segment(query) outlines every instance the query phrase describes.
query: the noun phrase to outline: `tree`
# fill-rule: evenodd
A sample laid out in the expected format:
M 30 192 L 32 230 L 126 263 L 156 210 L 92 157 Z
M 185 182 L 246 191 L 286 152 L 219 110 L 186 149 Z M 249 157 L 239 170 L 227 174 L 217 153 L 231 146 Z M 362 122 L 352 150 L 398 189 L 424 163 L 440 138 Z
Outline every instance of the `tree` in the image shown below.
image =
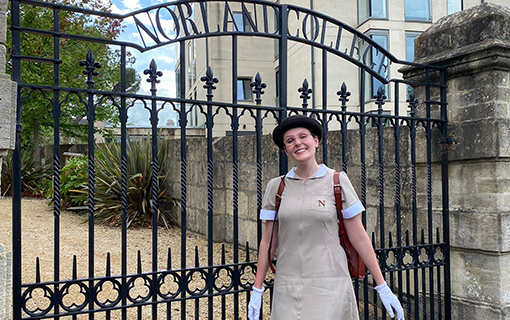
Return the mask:
M 79 66 L 80 61 L 85 60 L 87 51 L 92 50 L 96 61 L 101 63 L 101 68 L 97 69 L 98 74 L 95 78 L 95 89 L 101 91 L 120 91 L 120 51 L 103 43 L 77 40 L 59 37 L 60 64 L 58 66 L 60 70 L 59 83 L 55 83 L 54 76 L 55 71 L 53 63 L 39 60 L 22 60 L 21 75 L 22 82 L 44 86 L 57 85 L 61 87 L 83 89 L 87 87 L 86 76 L 81 73 L 85 69 Z M 54 121 L 52 109 L 53 92 L 46 90 L 23 92 L 22 135 L 23 146 L 33 146 L 37 163 L 40 144 L 53 144 L 53 131 Z M 60 10 L 59 30 L 63 33 L 106 39 L 116 39 L 122 31 L 120 20 L 103 17 L 93 17 L 89 15 Z M 87 127 L 85 119 L 87 111 L 81 96 L 62 91 L 59 97 L 60 105 L 60 141 L 86 141 Z M 54 36 L 34 33 L 22 33 L 20 44 L 21 55 L 54 60 Z M 20 18 L 21 27 L 50 31 L 54 30 L 53 9 L 22 4 Z M 111 99 L 104 99 L 96 109 L 96 120 L 118 123 L 118 111 Z M 111 12 L 111 2 L 83 0 L 51 0 L 50 2 L 86 8 L 107 12 Z M 137 92 L 140 86 L 140 77 L 131 66 L 136 59 L 128 52 L 127 87 L 130 93 Z M 12 73 L 12 62 L 9 57 L 7 63 L 7 70 Z M 12 34 L 8 31 L 8 45 L 10 50 Z M 10 10 L 7 15 L 10 22 Z

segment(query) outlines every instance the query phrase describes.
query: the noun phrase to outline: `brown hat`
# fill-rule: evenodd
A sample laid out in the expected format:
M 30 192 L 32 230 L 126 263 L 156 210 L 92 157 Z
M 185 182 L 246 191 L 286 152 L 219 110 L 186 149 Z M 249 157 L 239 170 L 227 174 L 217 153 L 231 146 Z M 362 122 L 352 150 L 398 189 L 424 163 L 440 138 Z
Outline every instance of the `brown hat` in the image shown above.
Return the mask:
M 296 115 L 285 118 L 281 122 L 273 131 L 272 137 L 274 142 L 278 147 L 283 149 L 284 144 L 283 139 L 284 133 L 290 129 L 301 127 L 309 129 L 312 134 L 318 137 L 319 141 L 321 140 L 323 131 L 320 123 L 316 120 L 306 116 L 302 115 Z

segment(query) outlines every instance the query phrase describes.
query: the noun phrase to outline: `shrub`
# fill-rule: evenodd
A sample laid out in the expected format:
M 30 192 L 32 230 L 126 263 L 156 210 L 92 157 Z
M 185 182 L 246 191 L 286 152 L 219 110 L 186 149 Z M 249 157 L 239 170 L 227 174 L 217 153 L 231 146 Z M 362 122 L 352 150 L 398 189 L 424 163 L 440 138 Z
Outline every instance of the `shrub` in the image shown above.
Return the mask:
M 132 141 L 127 143 L 126 153 L 127 163 L 127 225 L 147 226 L 152 224 L 152 168 L 151 164 L 152 154 L 151 142 L 148 138 L 143 141 Z M 121 147 L 120 143 L 99 144 L 96 149 L 95 170 L 96 175 L 95 192 L 95 220 L 113 225 L 119 225 L 122 219 L 121 202 L 122 189 L 121 184 Z M 168 143 L 161 141 L 158 147 L 158 158 L 160 166 L 157 176 L 159 185 L 157 196 L 159 205 L 158 214 L 158 224 L 168 228 L 173 221 L 171 214 L 165 207 L 179 205 L 179 199 L 172 197 L 166 188 L 167 175 L 164 164 L 167 160 L 167 149 Z M 87 195 L 88 186 L 84 186 L 79 190 L 72 190 L 76 194 L 81 194 L 83 200 Z
M 60 172 L 60 188 L 61 204 L 62 208 L 66 208 L 80 206 L 84 206 L 86 202 L 86 196 L 75 191 L 85 188 L 88 178 L 88 171 L 87 156 L 82 155 L 73 157 L 67 160 L 65 165 Z M 50 195 L 53 196 L 53 190 L 51 190 Z
M 45 181 L 46 181 L 50 178 L 49 171 L 43 167 L 36 167 L 34 161 L 34 151 L 27 149 L 21 149 L 20 160 L 21 188 L 22 196 L 31 197 L 38 197 L 42 196 L 42 190 L 41 186 L 43 186 Z M 13 172 L 13 153 L 11 150 L 7 156 L 3 158 L 2 166 L 1 185 L 1 196 L 12 196 L 13 180 L 14 179 Z

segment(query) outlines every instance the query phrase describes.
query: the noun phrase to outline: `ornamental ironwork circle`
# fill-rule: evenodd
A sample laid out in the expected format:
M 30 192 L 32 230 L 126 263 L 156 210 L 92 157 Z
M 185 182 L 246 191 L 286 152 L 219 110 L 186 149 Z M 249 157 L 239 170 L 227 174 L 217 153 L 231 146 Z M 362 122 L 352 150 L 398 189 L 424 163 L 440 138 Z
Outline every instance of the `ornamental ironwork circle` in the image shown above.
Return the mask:
M 139 303 L 147 301 L 150 299 L 152 290 L 152 280 L 146 275 L 138 275 L 132 277 L 127 283 L 127 291 L 128 295 L 127 296 L 128 300 L 134 303 Z M 132 293 L 132 292 L 141 289 L 145 290 L 148 293 L 144 295 L 142 294 L 137 294 L 137 292 Z M 140 286 L 137 285 L 137 280 L 142 280 L 143 284 Z
M 100 307 L 105 308 L 113 307 L 119 303 L 121 299 L 122 287 L 121 283 L 115 279 L 103 279 L 98 282 L 94 287 L 95 291 L 95 301 Z M 104 301 L 100 301 L 100 297 L 103 292 L 106 296 Z M 104 285 L 110 285 L 111 287 L 109 291 L 104 289 Z M 116 295 L 115 299 L 111 299 L 112 295 Z
M 421 266 L 427 265 L 430 261 L 430 250 L 427 246 L 426 248 L 419 248 L 418 264 Z
M 42 316 L 47 314 L 53 308 L 54 294 L 52 290 L 48 286 L 44 285 L 37 285 L 31 287 L 24 291 L 22 298 L 23 303 L 22 307 L 25 312 L 31 316 Z M 47 300 L 47 307 L 41 307 L 40 304 L 41 300 Z M 35 305 L 35 308 L 30 308 L 29 304 L 30 305 Z
M 389 270 L 393 270 L 397 268 L 398 264 L 398 253 L 396 249 L 390 249 L 392 250 L 387 250 L 386 259 L 386 265 Z
M 434 247 L 434 254 L 433 259 L 435 264 L 440 264 L 444 263 L 445 259 L 445 251 L 443 246 L 439 245 Z
M 182 290 L 180 285 L 181 281 L 181 277 L 177 272 L 173 271 L 167 271 L 169 272 L 164 272 L 158 277 L 158 281 L 157 294 L 161 297 L 165 299 L 174 299 L 180 294 Z M 171 290 L 174 285 L 178 288 L 174 291 Z M 165 289 L 168 288 L 165 293 L 163 293 L 163 289 Z M 166 280 L 170 277 L 170 281 Z
M 67 282 L 61 289 L 60 294 L 61 298 L 60 305 L 63 309 L 69 312 L 74 312 L 79 311 L 86 307 L 88 303 L 88 288 L 83 282 L 79 281 Z M 83 302 L 79 304 L 75 302 L 80 294 L 81 295 L 83 296 Z M 66 303 L 66 298 L 69 297 L 72 303 Z M 78 291 L 79 295 L 78 295 L 76 294 Z
M 233 286 L 234 272 L 231 267 L 220 267 L 215 270 L 213 275 L 214 279 L 214 283 L 213 285 L 215 289 L 219 292 L 228 292 Z
M 241 287 L 245 289 L 251 289 L 252 286 L 254 282 L 254 276 L 256 272 L 256 267 L 255 269 L 254 264 L 251 264 L 247 265 L 243 265 L 239 270 L 239 282 Z M 250 270 L 246 269 L 251 269 L 251 272 Z
M 207 284 L 208 282 L 208 275 L 206 271 L 202 270 L 191 270 L 187 275 L 186 281 L 187 283 L 186 291 L 190 294 L 194 296 L 204 294 L 208 288 Z M 196 278 L 195 279 L 195 275 L 197 275 L 200 277 Z M 200 285 L 203 284 L 203 286 Z
M 406 249 L 404 252 L 402 260 L 402 263 L 405 268 L 408 269 L 412 266 L 413 266 L 415 260 L 414 255 L 414 250 L 410 249 Z

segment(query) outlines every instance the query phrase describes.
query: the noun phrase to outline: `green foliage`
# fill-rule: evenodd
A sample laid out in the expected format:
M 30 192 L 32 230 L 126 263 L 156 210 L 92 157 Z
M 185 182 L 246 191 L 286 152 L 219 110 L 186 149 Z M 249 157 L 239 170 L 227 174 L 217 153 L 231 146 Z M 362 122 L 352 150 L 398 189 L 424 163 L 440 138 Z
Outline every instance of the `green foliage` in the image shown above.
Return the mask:
M 98 75 L 94 77 L 96 91 L 120 91 L 120 55 L 119 50 L 103 43 L 71 39 L 64 37 L 59 38 L 59 58 L 54 57 L 54 38 L 51 34 L 21 33 L 20 48 L 21 55 L 47 59 L 58 59 L 62 62 L 58 64 L 60 77 L 58 85 L 62 87 L 83 89 L 87 88 L 86 76 L 81 72 L 85 69 L 78 64 L 85 59 L 89 49 L 94 53 L 95 61 L 101 63 L 101 68 L 97 69 Z M 60 111 L 55 113 L 52 109 L 53 92 L 36 91 L 29 94 L 23 90 L 23 105 L 22 122 L 23 126 L 22 139 L 24 146 L 32 146 L 38 152 L 38 144 L 53 144 L 53 134 L 54 116 L 59 116 L 60 132 L 60 141 L 86 141 L 87 127 L 80 121 L 86 118 L 87 108 L 82 98 L 75 94 L 67 94 L 64 90 L 60 94 Z M 61 10 L 59 28 L 62 33 L 108 40 L 116 39 L 122 31 L 120 20 Z M 21 79 L 23 83 L 45 86 L 54 86 L 55 67 L 53 63 L 29 60 L 21 62 Z M 54 26 L 53 19 L 54 13 L 52 8 L 38 7 L 27 4 L 21 4 L 20 24 L 22 27 L 42 30 L 52 33 Z M 118 122 L 118 112 L 112 99 L 103 99 L 96 107 L 96 121 L 107 121 L 114 124 Z M 106 12 L 111 12 L 111 1 L 70 0 L 50 0 L 50 2 L 80 7 Z M 130 66 L 127 70 L 128 79 L 127 91 L 132 93 L 138 91 L 141 79 Z M 12 33 L 9 27 L 7 37 L 8 53 L 12 52 Z M 12 73 L 12 62 L 8 56 L 7 63 L 7 72 Z M 135 62 L 135 58 L 128 53 L 128 66 Z M 11 13 L 9 9 L 8 18 L 10 23 Z
M 83 206 L 86 202 L 86 197 L 74 194 L 72 191 L 77 190 L 86 186 L 88 179 L 88 167 L 87 156 L 83 155 L 74 157 L 73 157 L 66 161 L 65 166 L 61 169 L 60 178 L 60 183 L 61 205 L 64 209 L 69 207 L 78 206 Z
M 20 161 L 21 167 L 20 166 L 21 180 L 21 191 L 23 196 L 32 197 L 37 197 L 42 196 L 42 187 L 45 181 L 49 181 L 49 172 L 44 168 L 35 166 L 33 158 L 34 152 L 30 149 L 21 149 Z M 13 152 L 10 151 L 7 156 L 3 158 L 2 166 L 1 183 L 0 194 L 3 196 L 12 196 L 13 188 Z
M 128 225 L 147 226 L 152 224 L 152 169 L 151 161 L 152 157 L 151 142 L 148 137 L 145 141 L 132 141 L 127 143 L 127 221 Z M 122 218 L 121 201 L 122 190 L 121 183 L 121 143 L 98 144 L 96 151 L 95 168 L 96 177 L 95 190 L 95 221 L 119 226 Z M 165 166 L 167 159 L 167 142 L 161 141 L 158 146 L 158 161 L 161 165 L 157 175 L 159 187 L 157 195 L 159 205 L 158 214 L 158 225 L 168 227 L 174 221 L 169 211 L 170 207 L 179 205 L 179 199 L 172 197 L 166 188 L 167 176 Z M 86 197 L 88 188 L 84 186 L 81 190 L 72 191 Z

